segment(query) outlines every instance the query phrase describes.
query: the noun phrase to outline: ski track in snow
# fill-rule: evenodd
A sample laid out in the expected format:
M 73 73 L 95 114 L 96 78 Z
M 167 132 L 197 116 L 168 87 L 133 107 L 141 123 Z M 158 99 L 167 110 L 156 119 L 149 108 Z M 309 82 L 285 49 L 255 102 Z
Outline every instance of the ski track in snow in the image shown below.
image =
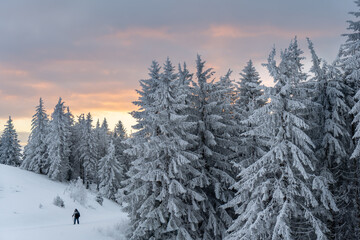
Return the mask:
M 104 198 L 103 207 L 96 202 L 94 193 L 88 192 L 87 202 L 84 207 L 71 199 L 66 191 L 67 184 L 57 182 L 49 179 L 45 176 L 39 175 L 31 172 L 0 164 L 0 240 L 63 240 L 67 239 L 88 240 L 123 240 L 128 226 L 128 217 L 122 210 L 120 206 Z M 72 214 L 75 208 L 79 209 L 81 215 L 80 220 L 80 224 L 73 225 Z M 58 195 L 65 201 L 65 208 L 61 208 L 53 205 L 53 199 Z

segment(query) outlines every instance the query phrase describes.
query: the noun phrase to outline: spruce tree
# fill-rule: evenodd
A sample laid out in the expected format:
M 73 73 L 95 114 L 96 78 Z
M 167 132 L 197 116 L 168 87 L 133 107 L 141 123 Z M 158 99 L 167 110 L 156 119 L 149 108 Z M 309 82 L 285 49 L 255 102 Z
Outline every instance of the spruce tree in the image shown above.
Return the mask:
M 238 89 L 239 95 L 238 103 L 239 107 L 243 112 L 246 118 L 252 114 L 253 110 L 258 108 L 264 105 L 264 101 L 258 97 L 262 96 L 261 80 L 258 73 L 253 65 L 252 60 L 249 60 L 244 68 L 240 74 L 241 77 L 238 83 L 239 87 Z
M 98 151 L 97 139 L 95 137 L 94 132 L 92 127 L 92 123 L 93 119 L 90 113 L 88 113 L 85 120 L 84 124 L 82 125 L 81 134 L 81 138 L 79 147 L 80 157 L 80 161 L 83 167 L 83 180 L 88 188 L 90 184 L 94 183 L 98 186 L 99 182 L 97 177 L 98 167 L 98 160 L 100 159 Z
M 233 85 L 229 78 L 230 72 L 217 83 L 215 84 L 211 78 L 214 73 L 211 68 L 205 69 L 205 63 L 198 54 L 196 62 L 197 69 L 195 77 L 197 81 L 194 85 L 193 91 L 194 99 L 194 107 L 197 111 L 194 120 L 197 124 L 196 134 L 198 138 L 195 153 L 199 155 L 198 163 L 201 170 L 201 181 L 203 190 L 206 195 L 206 199 L 204 203 L 205 208 L 202 213 L 204 219 L 200 226 L 200 230 L 204 239 L 223 239 L 226 233 L 226 229 L 232 221 L 232 216 L 225 211 L 220 206 L 230 200 L 234 193 L 228 187 L 233 184 L 235 176 L 230 162 L 229 157 L 235 149 L 232 149 L 232 138 L 235 128 L 235 124 L 233 115 L 232 100 Z
M 346 202 L 353 210 L 351 214 L 345 221 L 354 221 L 348 226 L 344 226 L 341 230 L 348 232 L 349 239 L 358 239 L 360 234 L 359 224 L 360 220 L 360 213 L 359 208 L 360 200 L 359 195 L 360 191 L 359 186 L 360 186 L 359 179 L 360 174 L 359 157 L 359 116 L 360 108 L 359 104 L 360 88 L 359 77 L 360 71 L 359 67 L 360 61 L 360 20 L 358 19 L 360 15 L 360 0 L 355 1 L 358 10 L 350 13 L 356 19 L 347 21 L 349 24 L 348 28 L 351 32 L 342 35 L 346 37 L 346 42 L 341 46 L 340 53 L 340 59 L 339 64 L 342 68 L 345 87 L 344 95 L 345 95 L 347 104 L 351 109 L 350 114 L 346 115 L 348 131 L 350 132 L 353 138 L 353 142 L 347 146 L 347 151 L 351 156 L 347 164 L 348 171 L 344 173 L 350 184 L 348 184 L 348 192 Z
M 307 132 L 311 138 L 315 146 L 315 153 L 318 159 L 320 159 L 319 164 L 323 164 L 322 160 L 320 160 L 324 158 L 324 152 L 322 148 L 322 143 L 324 135 L 325 118 L 324 105 L 326 101 L 326 89 L 327 85 L 326 72 L 326 66 L 321 66 L 323 61 L 318 57 L 315 51 L 313 44 L 309 38 L 307 38 L 308 44 L 312 59 L 312 65 L 310 71 L 313 75 L 313 76 L 310 80 L 306 82 L 307 89 L 309 93 L 309 97 L 314 104 L 308 106 L 309 114 L 308 118 L 310 122 L 309 130 Z M 322 169 L 322 166 L 318 167 Z
M 317 166 L 318 173 L 322 176 L 334 196 L 339 211 L 332 211 L 330 216 L 327 217 L 328 227 L 331 231 L 331 236 L 335 239 L 358 239 L 358 220 L 356 216 L 357 211 L 354 211 L 356 205 L 354 201 L 354 175 L 349 164 L 349 146 L 351 146 L 351 134 L 347 125 L 346 117 L 350 109 L 346 101 L 346 86 L 342 78 L 342 72 L 336 67 L 337 61 L 330 65 L 324 62 L 322 67 L 320 66 L 322 61 L 316 54 L 312 42 L 308 39 L 309 46 L 312 56 L 313 65 L 311 71 L 314 75 L 312 80 L 315 92 L 313 91 L 314 100 L 317 105 L 314 109 L 311 119 L 315 122 L 317 127 L 312 129 L 312 137 L 316 145 L 316 155 L 319 160 Z
M 18 167 L 21 163 L 21 148 L 19 143 L 18 136 L 13 124 L 13 119 L 12 121 L 11 116 L 9 116 L 9 118 L 1 136 L 0 155 L 0 163 L 2 164 L 14 166 Z
M 121 139 L 126 139 L 127 136 L 125 127 L 124 126 L 121 120 L 119 120 L 117 124 L 115 126 L 114 133 L 114 137 L 119 137 Z
M 249 121 L 254 123 L 260 131 L 268 136 L 269 151 L 246 168 L 241 171 L 238 186 L 238 194 L 228 205 L 236 204 L 235 209 L 238 217 L 229 230 L 229 236 L 225 239 L 327 239 L 327 229 L 325 223 L 320 220 L 317 210 L 321 208 L 337 210 L 335 203 L 322 178 L 315 174 L 313 144 L 305 132 L 308 126 L 301 116 L 306 106 L 301 83 L 306 80 L 306 75 L 302 73 L 301 55 L 302 51 L 298 48 L 296 38 L 281 54 L 281 63 L 277 65 L 275 59 L 275 49 L 271 52 L 266 65 L 275 82 L 275 87 L 266 89 L 264 99 L 271 99 L 268 103 L 254 112 Z M 318 190 L 321 194 L 321 200 L 317 199 Z
M 114 132 L 112 139 L 115 149 L 115 156 L 121 167 L 120 177 L 121 181 L 126 179 L 126 173 L 129 169 L 131 165 L 132 157 L 125 153 L 126 149 L 130 148 L 129 147 L 127 143 L 126 145 L 127 134 L 126 136 L 126 130 L 122 122 L 119 120 L 115 127 Z
M 48 169 L 46 165 L 45 165 L 47 157 L 47 151 L 46 138 L 48 131 L 48 115 L 47 115 L 44 107 L 42 98 L 39 99 L 39 104 L 36 108 L 36 112 L 33 116 L 31 124 L 31 132 L 29 137 L 28 142 L 24 149 L 24 158 L 21 167 L 27 170 L 42 174 L 47 174 Z
M 171 63 L 168 59 L 164 65 L 164 72 L 160 73 L 160 66 L 154 61 L 150 70 L 150 79 L 140 81 L 142 88 L 139 99 L 134 103 L 142 109 L 131 114 L 138 120 L 136 127 L 140 130 L 135 132 L 130 144 L 131 148 L 127 152 L 135 157 L 128 174 L 130 178 L 124 182 L 124 187 L 119 194 L 119 202 L 124 201 L 129 204 L 127 208 L 131 221 L 131 228 L 130 239 L 200 239 L 201 235 L 198 226 L 203 219 L 200 212 L 205 211 L 203 202 L 206 197 L 202 191 L 201 171 L 198 167 L 197 155 L 188 150 L 191 145 L 186 139 L 196 137 L 186 133 L 189 128 L 193 127 L 194 123 L 188 121 L 188 116 L 179 114 L 185 109 L 184 103 L 186 95 L 180 93 L 185 92 L 179 89 L 178 77 Z
M 330 189 L 334 195 L 339 211 L 333 212 L 333 224 L 329 226 L 333 232 L 334 239 L 359 239 L 359 220 L 357 216 L 358 212 L 356 209 L 357 205 L 355 202 L 356 197 L 355 192 L 355 186 L 353 170 L 349 160 L 348 147 L 351 143 L 351 135 L 348 130 L 346 122 L 346 117 L 350 109 L 346 104 L 344 92 L 344 84 L 340 70 L 334 65 L 326 66 L 326 77 L 327 81 L 326 88 L 326 98 L 324 104 L 325 121 L 324 122 L 324 137 L 322 143 L 322 148 L 324 152 L 324 157 L 323 161 L 325 168 L 330 170 L 334 179 Z M 328 171 L 323 170 L 323 175 L 326 181 L 326 176 L 331 182 L 331 177 L 327 177 L 326 172 Z
M 98 171 L 99 185 L 99 190 L 102 195 L 112 200 L 116 200 L 115 195 L 120 185 L 121 174 L 124 172 L 116 156 L 115 147 L 113 141 L 111 141 L 108 148 L 105 156 L 99 160 L 98 165 L 99 173 Z
M 256 110 L 264 105 L 265 101 L 261 98 L 263 94 L 259 74 L 256 70 L 251 60 L 250 59 L 240 74 L 241 77 L 239 82 L 237 82 L 238 86 L 237 93 L 238 91 L 238 97 L 235 106 L 236 119 L 238 122 L 238 127 L 237 129 L 239 145 L 238 154 L 238 160 L 234 160 L 235 167 L 242 168 L 250 165 L 257 159 L 263 155 L 266 148 L 265 144 L 263 142 L 264 137 L 260 132 L 256 132 L 256 126 L 248 121 L 248 119 L 254 112 Z
M 69 158 L 71 150 L 70 148 L 71 140 L 71 135 L 69 123 L 69 120 L 65 112 L 66 106 L 65 108 L 64 103 L 60 97 L 59 100 L 52 114 L 52 118 L 49 125 L 49 132 L 47 136 L 46 142 L 48 147 L 47 150 L 47 164 L 49 165 L 49 169 L 47 174 L 50 178 L 55 180 L 62 181 L 69 180 L 69 173 L 70 167 Z
M 108 125 L 106 118 L 105 117 L 100 127 L 97 125 L 95 130 L 96 134 L 98 149 L 98 155 L 99 159 L 105 156 L 107 152 L 108 147 L 110 140 L 110 133 Z
M 350 33 L 343 34 L 346 38 L 346 43 L 342 44 L 340 51 L 341 63 L 342 68 L 344 72 L 345 84 L 350 87 L 347 98 L 348 104 L 352 107 L 354 104 L 354 99 L 352 99 L 358 90 L 359 90 L 360 84 L 358 80 L 359 78 L 360 71 L 358 67 L 360 63 L 360 20 L 357 20 L 360 16 L 360 10 L 354 12 L 350 12 L 356 19 L 354 20 L 348 20 L 349 25 L 347 29 L 351 31 Z M 358 10 L 360 7 L 360 0 L 355 0 Z

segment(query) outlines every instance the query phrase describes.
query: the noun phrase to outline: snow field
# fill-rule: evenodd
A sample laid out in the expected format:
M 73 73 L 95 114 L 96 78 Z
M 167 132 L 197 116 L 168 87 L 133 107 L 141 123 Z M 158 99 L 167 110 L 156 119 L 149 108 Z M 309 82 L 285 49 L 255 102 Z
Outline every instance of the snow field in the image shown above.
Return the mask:
M 17 168 L 0 164 L 0 240 L 62 240 L 66 239 L 89 240 L 107 240 L 114 239 L 118 240 L 125 239 L 124 235 L 128 225 L 128 219 L 127 214 L 123 212 L 120 206 L 110 200 L 104 199 L 103 206 L 100 206 L 95 200 L 96 195 L 88 190 L 87 197 L 87 203 L 83 206 L 71 199 L 65 190 L 68 185 L 50 180 L 45 176 L 37 174 Z M 73 225 L 72 213 L 76 207 L 81 212 L 80 225 Z M 53 205 L 53 200 L 58 194 L 64 201 L 66 207 L 62 208 Z

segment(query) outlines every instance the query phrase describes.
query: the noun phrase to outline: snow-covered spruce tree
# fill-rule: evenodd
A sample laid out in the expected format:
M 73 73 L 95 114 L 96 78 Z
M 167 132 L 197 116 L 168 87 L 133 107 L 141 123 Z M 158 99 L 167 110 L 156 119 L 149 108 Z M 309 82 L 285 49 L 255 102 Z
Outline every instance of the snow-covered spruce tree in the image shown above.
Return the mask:
M 64 103 L 60 97 L 59 100 L 51 116 L 52 118 L 49 125 L 49 131 L 46 139 L 47 149 L 47 164 L 49 165 L 49 169 L 47 174 L 50 178 L 55 180 L 62 181 L 69 180 L 69 173 L 70 167 L 69 163 L 70 149 L 71 139 L 71 135 L 68 117 L 66 116 Z
M 120 119 L 116 125 L 115 124 L 114 133 L 114 137 L 118 137 L 123 140 L 127 138 L 126 130 L 121 120 Z
M 38 173 L 43 174 L 47 174 L 48 169 L 46 167 L 45 162 L 46 164 L 47 154 L 46 156 L 47 151 L 46 138 L 48 130 L 48 115 L 47 115 L 44 107 L 42 98 L 39 99 L 39 104 L 36 108 L 36 112 L 33 116 L 31 124 L 31 132 L 29 137 L 28 142 L 24 149 L 24 158 L 22 163 L 21 168 Z
M 97 147 L 98 160 L 99 159 L 102 157 L 100 153 L 101 152 L 107 151 L 106 150 L 105 148 L 101 148 L 100 144 L 101 140 L 102 131 L 101 127 L 100 120 L 98 119 L 95 126 L 94 131 L 94 136 Z
M 115 154 L 116 158 L 120 165 L 121 166 L 120 177 L 121 181 L 126 179 L 126 173 L 129 169 L 131 165 L 132 157 L 125 153 L 125 150 L 129 148 L 125 141 L 127 140 L 126 130 L 122 122 L 119 120 L 115 127 L 112 139 L 115 149 Z
M 72 178 L 75 179 L 79 177 L 84 180 L 84 169 L 83 164 L 81 160 L 81 155 L 82 155 L 80 147 L 83 139 L 83 131 L 86 127 L 85 128 L 86 123 L 84 114 L 80 114 L 77 118 L 77 120 L 72 128 L 71 143 L 72 141 L 71 148 L 71 160 Z
M 238 97 L 234 107 L 235 107 L 235 117 L 238 123 L 237 133 L 239 145 L 236 156 L 238 158 L 233 160 L 234 167 L 240 172 L 255 162 L 265 154 L 268 149 L 268 134 L 260 129 L 259 123 L 247 120 L 254 114 L 254 112 L 265 105 L 266 99 L 263 95 L 262 87 L 260 86 L 261 82 L 258 74 L 250 59 L 240 75 L 241 75 L 240 82 L 238 82 Z M 234 225 L 241 223 L 239 221 L 240 217 L 239 215 L 241 211 L 237 210 L 238 206 L 242 205 L 244 201 L 248 200 L 247 194 L 244 194 L 241 189 L 244 179 L 239 175 L 236 183 L 231 186 L 230 188 L 236 191 L 234 198 L 222 207 L 236 209 L 239 219 L 235 221 Z
M 354 187 L 350 189 L 348 195 L 351 195 L 350 199 L 348 199 L 349 203 L 353 202 L 354 206 L 353 209 L 352 216 L 355 222 L 353 227 L 354 227 L 353 231 L 356 231 L 356 235 L 354 234 L 354 238 L 350 238 L 355 240 L 355 236 L 359 237 L 359 223 L 360 219 L 359 206 L 360 202 L 359 197 L 359 191 L 360 193 L 359 184 L 360 168 L 359 164 L 360 152 L 360 89 L 356 94 L 354 98 L 356 102 L 350 112 L 354 116 L 353 125 L 356 127 L 354 133 L 353 138 L 355 141 L 355 147 L 351 155 L 349 163 L 349 172 L 350 176 L 349 176 L 348 180 L 352 180 L 354 184 Z
M 352 33 L 342 34 L 347 38 L 346 41 L 341 47 L 340 52 L 340 65 L 343 71 L 343 76 L 345 84 L 347 88 L 344 93 L 346 97 L 347 103 L 352 109 L 350 113 L 347 117 L 347 122 L 349 130 L 352 133 L 354 144 L 348 146 L 348 151 L 352 155 L 348 163 L 349 173 L 349 181 L 352 177 L 353 187 L 349 193 L 350 197 L 349 201 L 353 201 L 354 205 L 353 217 L 357 219 L 354 223 L 354 236 L 360 237 L 359 229 L 360 213 L 359 207 L 360 201 L 360 185 L 359 181 L 360 173 L 359 156 L 360 158 L 359 149 L 359 119 L 360 105 L 359 107 L 360 93 L 360 84 L 359 80 L 360 72 L 360 20 L 358 19 L 360 16 L 360 1 L 356 0 L 355 2 L 357 6 L 357 11 L 351 12 L 349 13 L 355 17 L 355 20 L 348 21 L 349 24 L 348 29 Z
M 74 155 L 74 144 L 73 146 L 75 139 L 75 122 L 74 118 L 75 118 L 71 111 L 69 106 L 67 106 L 65 115 L 68 123 L 70 134 L 69 142 L 70 146 L 69 165 L 68 179 L 75 179 L 79 177 L 77 169 L 77 162 Z
M 322 61 L 317 55 L 314 48 L 313 44 L 309 38 L 307 38 L 308 44 L 309 49 L 312 57 L 312 65 L 310 71 L 313 75 L 310 80 L 305 83 L 310 96 L 309 97 L 313 104 L 309 104 L 308 109 L 308 113 L 309 129 L 306 131 L 311 138 L 315 146 L 314 152 L 319 160 L 320 168 L 324 165 L 322 160 L 320 160 L 324 158 L 324 152 L 322 148 L 322 143 L 324 135 L 325 115 L 324 109 L 324 105 L 326 101 L 326 90 L 327 84 L 325 67 L 321 67 Z
M 253 65 L 252 60 L 249 60 L 244 68 L 240 74 L 241 77 L 238 83 L 239 87 L 238 89 L 239 95 L 239 99 L 238 104 L 241 110 L 243 110 L 245 117 L 246 118 L 252 114 L 253 110 L 258 108 L 264 105 L 264 101 L 259 97 L 263 95 L 261 85 L 261 81 L 258 73 Z
M 346 43 L 342 44 L 340 51 L 341 62 L 341 66 L 344 72 L 345 84 L 350 87 L 347 98 L 348 103 L 351 107 L 354 105 L 354 101 L 353 97 L 360 88 L 359 76 L 360 72 L 360 68 L 358 67 L 360 64 L 360 20 L 357 19 L 360 17 L 360 10 L 353 12 L 349 13 L 356 18 L 356 22 L 351 20 L 347 21 L 349 23 L 348 30 L 353 31 L 342 35 L 346 37 Z M 356 0 L 357 8 L 360 9 L 360 0 Z
M 197 168 L 197 156 L 189 151 L 189 143 L 186 139 L 190 138 L 191 134 L 187 135 L 187 130 L 195 124 L 188 121 L 186 116 L 180 114 L 186 107 L 184 103 L 186 96 L 180 88 L 179 80 L 170 61 L 168 59 L 164 65 L 164 72 L 160 73 L 160 66 L 154 61 L 150 69 L 150 78 L 146 80 L 141 80 L 142 90 L 137 92 L 140 94 L 139 101 L 134 103 L 142 109 L 131 114 L 139 121 L 136 126 L 140 129 L 133 134 L 133 138 L 129 140 L 131 149 L 126 151 L 137 158 L 133 161 L 129 173 L 130 178 L 124 182 L 124 187 L 119 193 L 119 202 L 125 202 L 129 204 L 127 208 L 131 221 L 131 228 L 130 239 L 177 239 L 181 240 L 202 239 L 199 230 L 199 223 L 203 220 L 201 212 L 206 210 L 203 203 L 206 197 L 201 188 L 205 184 L 201 179 L 201 170 Z
M 197 111 L 195 122 L 197 123 L 196 135 L 198 139 L 195 152 L 199 155 L 199 163 L 202 171 L 203 191 L 206 193 L 205 208 L 203 212 L 203 221 L 200 226 L 203 239 L 223 239 L 226 233 L 226 229 L 232 221 L 232 217 L 220 206 L 225 203 L 233 197 L 233 192 L 227 188 L 234 183 L 234 173 L 228 157 L 232 152 L 231 148 L 235 145 L 231 140 L 234 128 L 234 123 L 232 113 L 232 91 L 234 87 L 229 78 L 229 73 L 216 84 L 211 80 L 213 73 L 212 68 L 206 69 L 205 64 L 198 54 L 196 62 L 197 67 L 196 78 L 197 82 L 194 85 L 193 94 L 195 97 L 194 106 Z
M 101 125 L 100 129 L 98 129 L 98 150 L 99 158 L 101 158 L 105 156 L 109 145 L 110 139 L 110 133 L 108 125 L 106 118 L 105 117 Z
M 229 236 L 225 239 L 327 239 L 327 230 L 326 225 L 317 215 L 317 209 L 321 207 L 336 210 L 336 205 L 322 178 L 314 174 L 314 161 L 313 145 L 310 138 L 304 132 L 308 126 L 299 114 L 306 107 L 299 91 L 303 91 L 299 85 L 307 77 L 302 72 L 301 55 L 302 51 L 298 47 L 296 38 L 281 54 L 281 62 L 277 67 L 275 59 L 275 49 L 271 52 L 266 65 L 275 82 L 275 87 L 266 89 L 264 99 L 271 99 L 268 103 L 255 111 L 249 120 L 257 125 L 259 130 L 269 135 L 269 151 L 255 162 L 241 171 L 238 186 L 238 194 L 229 204 L 240 203 L 235 209 L 238 217 L 228 230 Z M 321 191 L 321 200 L 316 199 L 317 191 Z
M 1 143 L 0 148 L 0 163 L 3 164 L 14 166 L 20 166 L 21 162 L 21 150 L 19 142 L 17 133 L 14 127 L 13 122 L 10 115 L 9 115 L 9 119 L 6 124 L 0 139 Z
M 261 97 L 263 94 L 259 74 L 256 70 L 251 60 L 250 59 L 240 74 L 241 77 L 239 82 L 237 82 L 238 86 L 237 93 L 238 91 L 238 98 L 235 105 L 236 120 L 238 121 L 238 128 L 237 130 L 239 135 L 240 147 L 238 151 L 238 160 L 235 160 L 235 165 L 241 168 L 249 165 L 264 154 L 265 145 L 264 140 L 265 136 L 261 136 L 261 133 L 255 131 L 256 125 L 246 121 L 253 113 L 257 109 L 263 106 L 265 102 Z
M 79 145 L 80 158 L 80 162 L 83 167 L 83 180 L 87 187 L 89 187 L 89 184 L 96 183 L 98 188 L 99 181 L 97 177 L 98 171 L 98 162 L 99 158 L 98 149 L 98 143 L 93 131 L 92 124 L 93 119 L 90 113 L 88 113 L 85 120 L 84 124 L 82 126 L 81 133 L 81 137 Z
M 356 187 L 354 180 L 355 176 L 349 159 L 348 148 L 351 144 L 351 136 L 348 130 L 346 122 L 346 117 L 350 108 L 346 105 L 343 80 L 340 70 L 334 65 L 325 66 L 327 83 L 326 90 L 326 98 L 323 106 L 325 115 L 324 136 L 322 143 L 322 148 L 324 152 L 324 159 L 321 159 L 327 168 L 331 171 L 335 181 L 331 184 L 330 189 L 335 198 L 339 211 L 333 212 L 333 224 L 329 225 L 336 240 L 345 239 L 359 239 L 359 222 L 355 191 Z M 325 181 L 330 178 L 326 173 L 322 174 Z
M 356 211 L 354 177 L 353 171 L 350 167 L 349 162 L 349 153 L 348 149 L 351 144 L 351 135 L 346 120 L 349 110 L 345 98 L 346 86 L 342 78 L 342 74 L 339 69 L 335 66 L 336 62 L 331 65 L 324 63 L 322 68 L 320 65 L 321 61 L 316 54 L 311 41 L 308 39 L 309 46 L 312 56 L 313 65 L 311 69 L 314 75 L 312 82 L 314 86 L 314 101 L 317 105 L 314 109 L 311 119 L 315 122 L 317 127 L 312 129 L 312 138 L 315 139 L 316 147 L 316 155 L 318 159 L 317 169 L 319 174 L 321 175 L 333 194 L 339 211 L 331 211 L 332 217 L 328 218 L 328 227 L 331 231 L 331 237 L 334 239 L 358 239 L 358 231 L 359 221 L 356 215 L 358 211 Z
M 116 156 L 115 147 L 113 141 L 111 141 L 108 148 L 105 156 L 99 160 L 98 165 L 99 170 L 97 176 L 99 180 L 99 190 L 102 195 L 112 200 L 115 200 L 115 195 L 117 191 L 120 186 L 120 181 L 122 173 L 124 172 Z

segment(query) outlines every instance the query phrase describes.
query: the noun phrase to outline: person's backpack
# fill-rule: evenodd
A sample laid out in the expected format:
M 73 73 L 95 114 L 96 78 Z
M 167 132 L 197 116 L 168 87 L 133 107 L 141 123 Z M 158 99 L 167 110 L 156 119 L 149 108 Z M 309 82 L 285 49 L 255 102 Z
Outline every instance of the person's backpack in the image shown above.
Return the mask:
M 74 218 L 79 218 L 80 217 L 80 213 L 77 211 L 74 216 L 76 217 Z

